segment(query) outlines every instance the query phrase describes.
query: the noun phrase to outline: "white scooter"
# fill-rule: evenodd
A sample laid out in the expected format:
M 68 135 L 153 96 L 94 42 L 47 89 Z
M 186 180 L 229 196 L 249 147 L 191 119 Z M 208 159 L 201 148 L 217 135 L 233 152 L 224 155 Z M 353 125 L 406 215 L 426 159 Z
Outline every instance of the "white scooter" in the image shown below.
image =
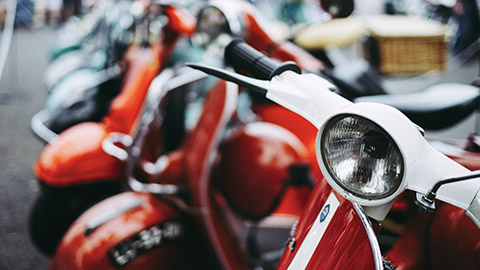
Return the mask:
M 279 64 L 253 50 L 241 41 L 235 40 L 226 47 L 226 56 L 230 63 L 241 63 L 241 68 L 251 74 L 268 74 L 269 80 L 259 80 L 227 71 L 194 64 L 189 66 L 259 92 L 265 93 L 267 98 L 289 109 L 307 119 L 318 129 L 316 148 L 318 164 L 328 183 L 335 192 L 325 192 L 326 188 L 316 188 L 303 216 L 293 229 L 278 269 L 319 269 L 330 269 L 351 263 L 345 258 L 355 258 L 356 269 L 383 269 L 382 259 L 377 240 L 372 232 L 372 222 L 384 220 L 398 196 L 408 189 L 416 194 L 416 202 L 422 210 L 435 210 L 435 198 L 457 207 L 457 211 L 464 212 L 472 220 L 476 227 L 480 227 L 480 181 L 474 179 L 480 177 L 480 173 L 473 173 L 437 151 L 425 140 L 417 126 L 398 110 L 386 105 L 375 103 L 353 103 L 334 93 L 334 86 L 325 80 L 313 74 L 301 74 L 300 70 L 293 63 Z M 364 240 L 342 238 L 347 229 L 351 229 L 349 221 L 343 220 L 345 199 L 351 202 L 363 224 L 367 236 Z M 339 258 L 339 249 L 343 247 L 339 242 L 355 240 L 355 246 L 363 241 L 369 242 L 373 259 L 369 261 L 359 248 L 346 248 L 340 252 L 346 252 Z M 473 228 L 470 234 L 480 243 L 478 228 Z M 416 256 L 410 254 L 401 256 L 398 260 Z M 474 260 L 478 261 L 478 255 L 473 254 Z M 340 231 L 335 231 L 335 226 L 340 226 Z M 403 261 L 395 261 L 401 265 Z

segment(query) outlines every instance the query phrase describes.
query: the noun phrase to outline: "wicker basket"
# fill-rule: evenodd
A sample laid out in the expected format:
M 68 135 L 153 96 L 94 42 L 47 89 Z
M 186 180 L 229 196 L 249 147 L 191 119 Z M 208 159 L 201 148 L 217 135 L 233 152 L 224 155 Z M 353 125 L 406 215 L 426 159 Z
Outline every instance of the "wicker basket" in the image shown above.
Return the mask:
M 402 16 L 378 16 L 368 19 L 368 27 L 370 34 L 369 40 L 366 44 L 366 56 L 374 66 L 376 66 L 381 73 L 388 75 L 405 75 L 422 73 L 433 70 L 442 72 L 446 70 L 447 46 L 446 37 L 446 28 L 440 24 L 432 21 L 416 17 Z

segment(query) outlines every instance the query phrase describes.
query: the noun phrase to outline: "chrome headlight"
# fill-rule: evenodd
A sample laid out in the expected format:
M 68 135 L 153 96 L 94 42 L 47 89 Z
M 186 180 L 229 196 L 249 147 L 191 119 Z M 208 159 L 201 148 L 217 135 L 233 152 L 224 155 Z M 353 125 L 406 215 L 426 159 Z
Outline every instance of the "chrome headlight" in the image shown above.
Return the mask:
M 373 200 L 385 198 L 391 195 L 400 187 L 404 173 L 404 163 L 402 155 L 397 145 L 390 135 L 382 128 L 372 121 L 360 116 L 348 114 L 342 114 L 334 117 L 326 124 L 321 137 L 321 155 L 327 172 L 339 187 L 348 193 L 362 199 Z
M 229 23 L 226 17 L 223 12 L 219 9 L 213 6 L 209 6 L 201 10 L 199 16 L 198 15 L 196 34 L 197 32 L 197 38 L 203 46 L 206 46 L 216 39 L 220 34 L 225 33 L 231 33 Z

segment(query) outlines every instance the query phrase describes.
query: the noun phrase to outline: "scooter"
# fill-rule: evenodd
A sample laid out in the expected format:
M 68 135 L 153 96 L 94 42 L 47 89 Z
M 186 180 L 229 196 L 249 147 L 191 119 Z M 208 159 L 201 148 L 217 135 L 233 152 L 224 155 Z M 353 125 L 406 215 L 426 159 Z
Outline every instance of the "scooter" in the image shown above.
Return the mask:
M 110 132 L 132 133 L 138 120 L 138 110 L 145 100 L 145 94 L 139 95 L 135 94 L 135 99 L 132 99 L 133 93 L 146 90 L 149 84 L 145 77 L 152 78 L 156 71 L 150 66 L 152 61 L 156 63 L 155 58 L 150 58 L 144 63 L 148 59 L 136 57 L 128 58 L 134 61 L 142 61 L 141 67 L 133 69 L 129 68 L 126 77 L 127 83 L 129 79 L 133 81 L 126 84 L 120 95 L 114 99 L 108 115 L 99 123 L 84 123 L 76 125 L 63 133 L 44 149 L 35 165 L 34 171 L 42 186 L 40 197 L 32 210 L 31 223 L 32 238 L 45 253 L 52 254 L 58 241 L 70 224 L 81 213 L 95 202 L 121 191 L 125 177 L 122 162 L 104 154 L 101 150 L 101 142 Z M 175 44 L 175 32 L 191 33 L 192 27 L 172 8 L 167 8 L 167 14 L 172 17 L 172 23 L 167 25 L 165 44 L 160 47 L 162 59 L 167 59 Z M 273 49 L 272 53 L 279 57 L 294 59 L 304 63 L 310 63 L 309 59 L 315 59 L 311 56 L 305 57 L 305 52 L 299 54 L 297 47 L 286 44 Z M 251 21 L 248 35 L 260 46 L 274 41 L 256 22 L 252 13 L 247 13 Z M 173 148 L 181 142 L 183 126 L 179 131 L 168 133 L 180 135 L 170 135 L 173 141 L 168 143 L 166 147 Z M 308 129 L 312 129 L 306 121 L 297 120 L 293 126 L 303 125 Z M 312 141 L 314 137 L 310 136 L 307 140 Z M 312 63 L 319 63 L 316 59 Z M 168 31 L 168 27 L 174 28 Z M 45 220 L 45 216 L 51 217 Z M 178 114 L 180 118 L 181 109 Z
M 182 91 L 179 87 L 205 77 L 202 73 L 189 71 L 183 75 L 166 68 L 151 84 L 141 118 L 133 134 L 113 133 L 104 140 L 102 146 L 104 151 L 125 163 L 130 191 L 113 196 L 91 207 L 75 221 L 62 239 L 51 264 L 51 269 L 112 269 L 117 267 L 128 268 L 155 269 L 161 267 L 171 269 L 213 269 L 217 268 L 246 269 L 255 264 L 270 263 L 261 256 L 261 245 L 255 237 L 260 230 L 283 236 L 272 242 L 282 245 L 291 225 L 299 216 L 311 187 L 305 172 L 290 172 L 303 167 L 308 157 L 306 148 L 298 138 L 286 129 L 270 123 L 260 122 L 243 123 L 241 115 L 250 113 L 237 106 L 238 92 L 237 86 L 220 81 L 209 90 L 205 98 L 200 98 L 194 103 L 202 103 L 200 116 L 179 148 L 168 152 L 164 151 L 152 156 L 152 148 L 165 148 L 163 139 L 169 128 L 166 122 L 168 110 L 163 109 L 175 91 Z M 263 181 L 262 192 L 242 184 L 249 183 L 256 187 L 259 180 Z M 240 240 L 241 234 L 247 231 L 248 245 Z M 251 256 L 254 252 L 258 257 L 255 261 Z M 247 155 L 248 159 L 244 160 L 238 156 Z M 196 105 L 190 109 L 196 111 Z M 187 253 L 189 260 L 184 259 Z
M 143 22 L 142 8 L 135 8 L 136 5 L 142 5 L 137 1 L 119 1 L 110 6 L 108 14 L 97 23 L 95 30 L 95 36 L 82 42 L 80 48 L 64 53 L 56 59 L 50 61 L 45 71 L 44 81 L 50 96 L 52 92 L 61 91 L 56 88 L 63 88 L 64 86 L 80 75 L 74 75 L 86 69 L 93 73 L 110 68 L 121 61 L 127 48 L 139 40 L 134 40 L 134 36 L 138 35 L 135 28 Z M 82 81 L 81 78 L 77 81 Z M 62 41 L 55 41 L 57 43 Z
M 149 23 L 145 15 L 135 14 L 134 10 L 139 13 L 145 12 L 146 7 L 140 6 L 140 2 L 120 1 L 113 5 L 107 5 L 110 11 L 96 27 L 96 42 L 90 43 L 85 43 L 82 49 L 66 54 L 49 65 L 45 75 L 48 80 L 53 81 L 43 109 L 32 117 L 31 124 L 32 132 L 47 143 L 55 139 L 58 134 L 76 124 L 89 121 L 100 122 L 107 113 L 112 100 L 118 95 L 125 79 L 126 69 L 132 65 L 133 58 L 126 53 L 130 47 L 136 47 L 141 46 L 142 36 L 146 35 L 143 29 Z
M 250 21 L 248 35 L 251 39 L 255 41 L 254 43 L 261 47 L 265 44 L 269 44 L 273 42 L 272 38 L 262 29 L 256 19 L 254 11 L 251 6 L 246 5 L 244 9 L 250 12 L 245 12 L 241 15 L 247 17 Z M 304 52 L 303 53 L 297 53 L 298 51 L 303 52 L 294 46 L 286 44 L 281 45 L 283 46 L 275 46 L 275 48 L 271 48 L 271 53 L 281 58 L 288 58 L 298 60 L 302 63 L 309 63 L 318 65 L 319 62 Z M 293 122 L 294 124 L 289 126 L 297 126 L 301 125 L 305 126 L 309 124 L 301 120 Z M 46 164 L 45 159 L 39 159 L 39 165 Z M 50 157 L 51 161 L 56 156 L 55 152 L 51 152 Z M 77 162 L 77 159 L 72 159 L 72 166 L 78 166 L 73 164 L 73 161 Z M 96 181 L 99 177 L 95 177 L 92 181 Z M 260 214 L 250 214 L 251 216 L 255 216 Z M 108 168 L 101 165 L 98 167 Z M 309 140 L 312 141 L 313 137 L 309 138 Z M 311 59 L 316 61 L 307 61 Z M 310 128 L 309 125 L 305 128 Z M 303 200 L 298 200 L 299 203 Z M 58 138 L 56 144 L 59 140 Z M 250 208 L 254 208 L 255 206 Z
M 111 8 L 115 8 L 116 0 L 100 1 L 94 5 L 90 11 L 81 17 L 73 17 L 64 24 L 58 31 L 57 39 L 50 52 L 50 60 L 53 61 L 65 54 L 73 51 L 80 50 L 86 43 L 90 43 L 94 38 L 98 37 L 99 30 L 105 19 L 105 12 Z
M 195 29 L 195 20 L 174 6 L 168 5 L 161 5 L 162 15 L 169 19 L 162 29 L 163 33 L 161 39 L 157 36 L 149 36 L 150 40 L 139 46 L 131 46 L 126 54 L 129 65 L 121 92 L 112 102 L 107 116 L 103 118 L 101 122 L 87 122 L 76 125 L 64 132 L 51 143 L 45 147 L 34 166 L 34 172 L 40 183 L 41 190 L 30 216 L 30 232 L 32 240 L 39 249 L 45 253 L 52 255 L 60 239 L 69 226 L 83 211 L 96 202 L 123 190 L 124 169 L 122 163 L 104 153 L 101 148 L 103 139 L 113 132 L 119 132 L 128 133 L 133 131 L 136 124 L 139 120 L 141 109 L 150 83 L 164 66 L 175 47 L 176 42 L 183 36 L 191 35 Z
M 302 218 L 294 225 L 278 269 L 326 269 L 339 268 L 384 269 L 384 262 L 375 233 L 379 221 L 387 216 L 396 198 L 405 191 L 409 191 L 413 196 L 416 204 L 424 211 L 435 211 L 435 203 L 439 209 L 433 214 L 421 217 L 411 216 L 405 233 L 387 255 L 399 267 L 410 269 L 463 267 L 467 269 L 474 269 L 480 260 L 476 248 L 480 241 L 479 196 L 480 182 L 476 180 L 480 175 L 472 172 L 438 152 L 423 138 L 422 133 L 407 117 L 392 107 L 376 103 L 353 103 L 333 93 L 333 85 L 313 74 L 299 74 L 297 69 L 280 68 L 278 64 L 250 49 L 240 42 L 234 42 L 230 50 L 233 58 L 251 59 L 242 68 L 252 74 L 263 73 L 278 74 L 270 80 L 259 80 L 223 70 L 199 65 L 190 66 L 257 91 L 266 92 L 266 97 L 302 116 L 318 128 L 316 147 L 318 164 L 327 181 L 317 183 Z
M 243 43 L 235 42 L 230 49 L 242 51 L 239 57 L 252 56 L 251 68 L 243 67 L 253 73 L 273 74 L 272 81 L 256 80 L 222 70 L 199 66 L 195 67 L 258 91 L 267 91 L 267 97 L 285 104 L 297 100 L 290 108 L 307 116 L 315 127 L 321 121 L 319 136 L 327 136 L 326 142 L 320 137 L 316 141 L 326 145 L 318 156 L 319 161 L 329 158 L 321 167 L 326 173 L 326 180 L 317 182 L 305 212 L 299 222 L 293 227 L 278 269 L 329 269 L 334 268 L 393 269 L 391 264 L 382 256 L 373 228 L 378 226 L 376 221 L 386 217 L 395 198 L 407 188 L 422 193 L 416 197 L 423 210 L 432 209 L 431 199 L 437 197 L 467 210 L 467 214 L 478 224 L 477 195 L 480 184 L 474 181 L 450 183 L 449 188 L 428 190 L 436 180 L 422 183 L 411 177 L 422 173 L 422 180 L 429 176 L 442 177 L 451 174 L 468 174 L 468 170 L 435 151 L 423 138 L 418 128 L 397 110 L 381 104 L 353 104 L 331 92 L 333 85 L 312 74 L 298 75 L 299 69 L 291 64 L 279 66 L 265 57 L 245 52 Z M 249 269 L 255 267 L 229 225 L 232 218 L 227 215 L 224 191 L 212 192 L 214 171 L 212 139 L 220 140 L 214 131 L 225 115 L 227 104 L 234 104 L 226 89 L 214 87 L 206 99 L 201 117 L 180 150 L 146 163 L 140 159 L 144 135 L 124 140 L 128 135 L 120 134 L 106 140 L 104 150 L 117 157 L 128 160 L 130 174 L 129 183 L 133 190 L 151 195 L 142 195 L 130 192 L 112 197 L 91 208 L 78 219 L 65 236 L 52 263 L 52 268 L 79 269 L 125 267 L 148 269 L 152 267 L 183 268 L 204 268 Z M 402 266 L 420 267 L 427 261 L 442 264 L 444 259 L 458 266 L 460 262 L 467 267 L 474 267 L 476 255 L 471 252 L 480 239 L 478 228 L 455 215 L 457 222 L 452 227 L 467 226 L 469 242 L 461 252 L 465 257 L 444 256 L 445 245 L 427 250 L 434 257 L 429 261 L 418 255 L 418 251 L 398 245 L 390 251 L 391 259 Z M 142 183 L 133 176 L 134 169 L 142 169 L 141 174 L 149 173 L 154 182 Z M 350 158 L 359 165 L 343 167 L 347 174 L 333 168 L 343 166 L 337 159 Z M 179 217 L 167 207 L 158 206 L 158 200 L 187 215 Z M 463 211 L 441 207 L 440 217 Z M 365 147 L 339 148 L 347 140 Z M 478 176 L 470 174 L 465 177 L 447 179 L 444 183 L 455 182 Z M 428 234 L 429 240 L 438 241 L 444 232 Z M 370 170 L 363 170 L 373 162 L 389 164 L 375 167 Z M 146 118 L 145 127 L 157 122 L 151 116 Z M 202 248 L 192 251 L 190 244 L 198 244 Z M 406 236 L 397 242 L 404 243 L 411 240 Z M 198 217 L 202 220 L 189 223 L 191 217 Z M 185 174 L 177 167 L 187 165 Z M 427 152 L 430 159 L 418 159 Z M 420 223 L 412 223 L 414 231 Z M 353 155 L 344 155 L 346 151 L 352 151 Z M 297 91 L 292 93 L 290 89 L 296 86 Z M 393 125 L 391 118 L 399 119 Z M 156 199 L 147 198 L 156 193 Z M 229 115 L 234 115 L 232 106 Z M 343 127 L 343 132 L 334 132 Z M 459 230 L 452 230 L 453 236 Z M 445 166 L 437 167 L 438 162 Z M 166 86 L 162 89 L 173 89 Z M 181 260 L 186 257 L 192 260 Z
M 110 102 L 118 93 L 118 84 L 122 83 L 126 67 L 125 63 L 121 60 L 127 47 L 132 25 L 141 24 L 145 15 L 133 14 L 138 12 L 134 7 L 138 2 L 133 3 L 120 1 L 113 6 L 117 12 L 113 12 L 103 18 L 102 22 L 95 31 L 99 37 L 103 27 L 108 32 L 112 32 L 106 42 L 106 49 L 97 49 L 92 53 L 78 50 L 65 56 L 69 63 L 58 60 L 51 64 L 51 68 L 47 71 L 46 78 L 63 76 L 63 79 L 48 79 L 57 82 L 53 88 L 45 104 L 45 108 L 33 117 L 31 123 L 32 130 L 38 137 L 47 142 L 52 141 L 59 133 L 72 126 L 82 122 L 91 121 L 99 122 L 106 115 Z M 235 19 L 230 18 L 234 30 L 234 35 L 246 35 L 249 41 L 260 49 L 268 48 L 276 57 L 282 60 L 295 60 L 310 69 L 321 69 L 321 63 L 302 50 L 289 43 L 279 45 L 275 44 L 275 35 L 262 24 L 260 13 L 251 5 L 242 1 L 237 1 L 234 6 L 241 7 L 240 11 L 232 9 L 232 5 L 220 4 L 227 7 L 230 13 L 235 12 Z M 82 63 L 87 63 L 84 56 L 86 52 L 94 62 L 83 68 L 79 68 L 71 58 L 80 59 Z M 202 29 L 203 25 L 199 25 L 199 32 L 210 33 L 215 30 Z M 203 8 L 200 16 L 210 16 L 207 8 Z M 247 25 L 238 25 L 247 19 L 251 22 Z M 206 27 L 212 27 L 207 18 L 202 20 L 207 22 Z M 184 49 L 183 54 L 190 50 L 194 53 L 195 49 Z M 101 60 L 99 65 L 98 61 L 99 55 Z M 110 51 L 113 55 L 107 56 Z M 208 43 L 202 40 L 202 44 Z M 212 8 L 217 4 L 213 3 Z M 68 75 L 58 75 L 67 73 Z M 72 68 L 76 69 L 73 73 Z
M 100 53 L 94 53 L 97 49 L 105 47 L 105 42 L 108 42 L 104 35 L 108 35 L 108 28 L 112 28 L 112 24 L 119 24 L 118 21 L 122 6 L 127 6 L 127 8 L 133 5 L 124 1 L 102 1 L 81 18 L 75 17 L 68 21 L 58 31 L 56 35 L 56 39 L 50 51 L 50 61 L 45 71 L 44 81 L 48 92 L 65 76 L 77 69 L 96 62 L 102 62 Z M 125 26 L 128 27 L 129 22 L 134 20 L 123 17 Z

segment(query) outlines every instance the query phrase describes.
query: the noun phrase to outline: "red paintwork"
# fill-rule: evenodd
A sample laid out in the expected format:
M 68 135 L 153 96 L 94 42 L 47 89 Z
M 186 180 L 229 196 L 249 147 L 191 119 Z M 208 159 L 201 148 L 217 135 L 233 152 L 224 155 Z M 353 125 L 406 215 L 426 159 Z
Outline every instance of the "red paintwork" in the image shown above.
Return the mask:
M 196 17 L 186 11 L 172 6 L 165 7 L 165 12 L 169 19 L 169 29 L 173 31 L 182 35 L 189 36 L 193 35 L 195 33 L 196 25 Z
M 149 194 L 126 192 L 110 198 L 97 204 L 82 215 L 72 226 L 63 239 L 54 258 L 51 263 L 50 269 L 118 269 L 113 265 L 108 255 L 109 250 L 124 240 L 151 226 L 173 219 L 181 221 L 184 225 L 188 225 L 190 220 L 169 204 L 160 200 Z M 203 251 L 201 243 L 197 242 L 197 232 L 189 226 L 185 238 L 163 245 L 141 255 L 121 269 L 206 269 L 213 265 L 211 259 Z M 107 215 L 116 209 L 132 202 L 141 202 L 141 206 L 136 207 L 115 216 L 101 225 L 89 235 L 84 235 L 89 223 L 101 216 Z
M 274 124 L 263 122 L 254 122 L 235 128 L 227 138 L 223 140 L 219 149 L 220 153 L 220 161 L 216 166 L 214 181 L 215 185 L 219 187 L 223 194 L 238 213 L 242 213 L 242 216 L 256 220 L 265 217 L 275 209 L 284 191 L 284 186 L 289 177 L 288 167 L 293 164 L 299 164 L 306 163 L 307 151 L 305 147 L 297 137 L 286 129 Z M 303 210 L 303 206 L 294 211 L 292 206 L 289 212 L 295 212 L 299 216 Z
M 125 267 L 128 269 L 215 269 L 219 268 L 240 269 L 249 269 L 247 257 L 228 226 L 222 212 L 214 199 L 211 191 L 210 174 L 214 155 L 226 125 L 236 106 L 236 92 L 227 93 L 224 82 L 219 82 L 209 93 L 204 102 L 204 109 L 195 129 L 187 136 L 184 146 L 179 150 L 169 155 L 172 162 L 160 179 L 165 183 L 177 183 L 183 180 L 190 186 L 190 196 L 187 202 L 190 211 L 181 216 L 174 206 L 180 199 L 172 200 L 168 204 L 150 195 L 142 195 L 134 193 L 126 193 L 112 197 L 92 207 L 76 221 L 64 238 L 51 265 L 51 269 L 113 269 L 106 252 L 119 243 L 151 225 L 173 218 L 178 218 L 188 223 L 191 233 L 186 241 L 181 241 L 152 250 L 137 258 Z M 96 218 L 130 201 L 139 199 L 143 201 L 142 206 L 122 213 L 104 223 L 86 238 L 85 231 L 87 224 Z M 180 173 L 179 168 L 184 168 Z
M 351 203 L 337 195 L 340 205 L 331 222 L 326 230 L 315 251 L 312 258 L 304 258 L 309 261 L 306 269 L 375 269 L 375 264 L 372 253 L 372 249 L 364 227 L 358 215 L 354 209 Z M 314 189 L 310 200 L 295 232 L 296 244 L 293 252 L 287 247 L 285 250 L 279 265 L 277 269 L 287 269 L 305 238 L 313 223 L 318 222 L 316 218 L 323 206 L 332 190 L 324 179 L 318 182 Z
M 272 103 L 268 103 L 266 104 L 258 104 L 254 105 L 252 109 L 255 113 L 261 117 L 262 121 L 273 123 L 283 127 L 287 129 L 298 137 L 308 149 L 308 154 L 312 161 L 314 161 L 316 166 L 315 142 L 317 133 L 318 130 L 309 122 L 302 117 L 285 108 Z
M 34 172 L 37 178 L 50 185 L 58 186 L 67 185 L 92 181 L 99 179 L 111 180 L 116 179 L 122 179 L 123 169 L 123 164 L 113 157 L 108 155 L 102 150 L 101 145 L 102 141 L 109 135 L 102 124 L 94 123 L 82 123 L 67 130 L 59 136 L 55 142 L 45 147 L 34 166 Z
M 480 269 L 480 231 L 476 225 L 465 215 L 464 211 L 451 205 L 445 204 L 437 210 L 430 231 L 429 243 L 430 249 L 430 256 L 432 260 L 431 264 L 433 269 Z
M 102 143 L 111 131 L 129 133 L 131 128 L 138 117 L 149 85 L 158 72 L 160 65 L 158 60 L 161 52 L 159 47 L 151 49 L 130 48 L 127 57 L 129 65 L 125 80 L 125 84 L 120 95 L 113 100 L 109 114 L 105 117 L 101 123 L 81 123 L 65 131 L 52 143 L 46 146 L 34 166 L 34 172 L 37 178 L 49 185 L 56 186 L 64 186 L 95 181 L 99 179 L 106 180 L 115 180 L 122 179 L 122 162 L 106 154 L 102 149 Z
M 211 167 L 211 157 L 219 140 L 226 122 L 233 112 L 232 108 L 226 109 L 226 104 L 232 97 L 227 98 L 224 81 L 213 88 L 205 101 L 205 109 L 194 131 L 189 134 L 183 148 L 189 151 L 179 150 L 169 155 L 172 161 L 165 175 L 160 175 L 163 183 L 177 183 L 185 176 L 188 183 L 193 187 L 191 191 L 192 199 L 192 210 L 190 218 L 179 214 L 175 208 L 156 199 L 151 195 L 142 195 L 135 193 L 125 193 L 106 200 L 92 207 L 76 221 L 63 239 L 52 264 L 52 269 L 113 269 L 107 254 L 108 250 L 119 243 L 146 228 L 162 221 L 173 218 L 180 218 L 195 228 L 200 225 L 200 230 L 195 229 L 195 234 L 187 240 L 168 247 L 163 247 L 153 250 L 134 260 L 127 267 L 139 269 L 194 269 L 207 267 L 198 263 L 207 263 L 208 268 L 216 268 L 218 261 L 214 259 L 215 253 L 210 247 L 207 234 L 212 233 L 215 237 L 224 236 L 224 230 L 220 229 L 218 235 L 216 230 L 210 231 L 213 210 L 196 216 L 195 209 L 204 207 L 213 208 L 210 199 L 209 171 Z M 90 236 L 85 237 L 86 225 L 97 216 L 104 214 L 129 201 L 140 199 L 144 201 L 143 206 L 120 214 L 98 228 Z M 231 235 L 227 234 L 228 238 L 225 244 L 230 244 Z M 180 174 L 178 168 L 185 168 L 184 172 Z M 199 243 L 205 243 L 206 247 L 199 246 Z M 233 254 L 237 250 L 233 250 L 227 254 Z M 207 203 L 203 202 L 206 197 Z
M 386 255 L 398 266 L 397 270 L 408 269 L 480 269 L 480 232 L 475 224 L 465 215 L 464 211 L 451 205 L 439 203 L 434 213 L 428 214 L 413 213 L 410 221 L 407 225 L 405 232 L 393 248 Z
M 475 137 L 473 135 L 465 140 L 457 139 L 436 139 L 433 145 L 437 150 L 450 158 L 465 167 L 473 171 L 480 170 L 480 153 L 476 152 L 476 148 L 474 144 Z M 469 147 L 475 149 L 470 152 Z M 441 142 L 438 144 L 436 143 Z
M 145 97 L 151 82 L 159 72 L 160 66 L 160 58 L 163 48 L 158 44 L 149 48 L 141 48 L 133 47 L 128 50 L 126 58 L 130 60 L 125 78 L 125 82 L 119 95 L 112 101 L 108 115 L 102 121 L 109 132 L 119 132 L 129 134 L 133 131 L 134 124 L 138 117 L 145 99 Z
M 204 233 L 203 240 L 211 246 L 212 252 L 217 258 L 221 266 L 225 269 L 249 269 L 247 256 L 231 229 L 227 224 L 226 218 L 216 202 L 213 194 L 210 173 L 212 166 L 213 158 L 228 120 L 229 120 L 236 108 L 236 97 L 238 93 L 236 89 L 230 89 L 228 92 L 224 81 L 220 81 L 210 90 L 203 104 L 204 110 L 195 128 L 187 138 L 184 145 L 185 153 L 184 166 L 188 184 L 191 191 L 191 203 L 194 208 L 199 208 L 206 211 L 198 217 L 198 224 Z
M 312 176 L 313 180 L 322 179 L 323 177 L 317 164 L 315 149 L 315 145 L 316 135 L 318 130 L 309 122 L 302 117 L 285 108 L 269 102 L 265 103 L 253 104 L 252 109 L 260 118 L 263 121 L 273 123 L 285 128 L 297 136 L 306 147 Z M 311 190 L 307 188 L 289 188 L 279 206 L 275 211 L 277 213 L 291 214 L 299 216 L 302 214 L 311 192 Z
M 450 158 L 470 170 L 475 171 L 480 170 L 480 154 L 466 151 L 464 155 L 458 156 L 454 156 L 446 155 Z
M 190 34 L 194 26 L 191 18 L 174 7 L 166 7 L 167 15 L 171 17 L 171 28 L 165 35 L 164 43 L 157 43 L 148 48 L 130 47 L 124 58 L 128 67 L 121 93 L 112 101 L 109 113 L 100 123 L 82 123 L 63 132 L 54 143 L 47 145 L 34 166 L 34 172 L 38 179 L 52 186 L 65 186 L 86 183 L 101 180 L 122 180 L 124 173 L 121 169 L 123 165 L 119 160 L 105 154 L 101 147 L 103 141 L 110 132 L 118 132 L 130 134 L 135 130 L 135 125 L 144 102 L 150 84 L 171 54 L 180 35 L 186 33 Z M 184 15 L 186 21 L 181 22 Z
M 256 8 L 248 4 L 243 4 L 239 7 L 243 10 L 243 15 L 245 16 L 246 26 L 246 31 L 244 39 L 247 43 L 256 49 L 267 54 L 267 55 L 281 61 L 292 61 L 296 63 L 304 70 L 315 72 L 321 71 L 324 67 L 322 62 L 298 46 L 291 42 L 285 41 L 280 41 L 273 32 L 268 30 L 269 28 L 268 24 L 263 18 Z
M 184 149 L 180 149 L 175 151 L 174 151 L 167 154 L 168 162 L 166 166 L 162 171 L 160 175 L 150 175 L 146 173 L 143 169 L 141 169 L 134 171 L 134 175 L 143 182 L 149 183 L 170 184 L 179 184 L 183 178 L 184 175 L 183 164 Z M 149 161 L 143 160 L 141 163 L 142 166 Z

